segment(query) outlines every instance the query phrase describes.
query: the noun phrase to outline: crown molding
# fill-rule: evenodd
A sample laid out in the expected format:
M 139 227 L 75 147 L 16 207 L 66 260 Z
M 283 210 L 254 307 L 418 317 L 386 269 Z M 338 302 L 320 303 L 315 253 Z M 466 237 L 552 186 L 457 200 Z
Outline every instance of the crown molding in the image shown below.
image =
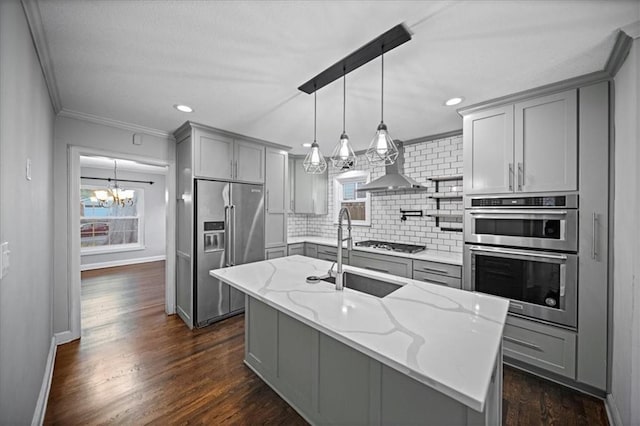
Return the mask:
M 460 136 L 464 133 L 462 129 L 459 129 L 446 132 L 430 135 L 416 138 L 403 141 L 404 146 L 420 143 L 443 139 Z
M 180 141 L 191 134 L 191 129 L 198 129 L 215 133 L 234 139 L 240 139 L 264 145 L 273 148 L 288 151 L 292 150 L 292 147 L 261 139 L 217 128 L 207 125 L 191 121 L 186 121 L 172 133 L 176 141 Z
M 613 78 L 622 66 L 630 50 L 633 43 L 633 38 L 628 35 L 625 31 L 619 29 L 613 48 L 605 65 L 604 70 L 606 72 Z
M 57 115 L 60 117 L 70 118 L 88 122 L 117 128 L 134 132 L 135 133 L 142 133 L 158 137 L 174 140 L 173 135 L 169 132 L 164 131 L 126 122 L 121 121 L 98 116 L 92 114 L 74 111 L 63 108 Z
M 640 20 L 638 20 L 621 28 L 621 30 L 634 39 L 636 39 L 640 38 Z
M 32 40 L 41 68 L 49 94 L 51 103 L 55 113 L 58 114 L 62 109 L 62 104 L 57 84 L 48 44 L 46 39 L 39 7 L 37 0 L 20 0 L 25 14 L 32 38 Z

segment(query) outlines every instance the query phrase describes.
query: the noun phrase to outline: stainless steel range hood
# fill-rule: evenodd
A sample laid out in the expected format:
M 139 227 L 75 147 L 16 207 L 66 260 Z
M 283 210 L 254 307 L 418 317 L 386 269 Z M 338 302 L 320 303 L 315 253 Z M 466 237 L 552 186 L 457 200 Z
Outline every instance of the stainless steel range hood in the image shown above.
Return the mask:
M 426 189 L 426 187 L 404 174 L 404 150 L 403 143 L 399 141 L 395 141 L 398 148 L 399 153 L 395 163 L 386 167 L 386 174 L 383 176 L 365 185 L 359 186 L 358 191 L 378 192 L 411 189 Z

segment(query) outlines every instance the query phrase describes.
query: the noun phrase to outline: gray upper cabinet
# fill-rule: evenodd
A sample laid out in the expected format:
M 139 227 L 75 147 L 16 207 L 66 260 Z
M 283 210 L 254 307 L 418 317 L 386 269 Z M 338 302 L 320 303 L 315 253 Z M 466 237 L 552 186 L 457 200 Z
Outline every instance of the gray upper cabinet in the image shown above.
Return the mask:
M 517 190 L 525 192 L 567 191 L 577 190 L 577 164 L 578 158 L 577 135 L 577 90 L 571 90 L 550 95 L 515 104 L 515 160 Z
M 234 180 L 259 183 L 264 183 L 265 179 L 265 168 L 264 164 L 265 148 L 257 144 L 240 140 L 235 140 L 234 153 L 234 161 L 235 173 Z
M 233 163 L 234 143 L 233 139 L 221 135 L 217 135 L 197 129 L 194 129 L 194 136 L 195 140 L 194 149 L 194 177 L 217 178 L 227 180 L 233 179 Z
M 328 210 L 328 200 L 327 196 L 328 182 L 328 169 L 322 174 L 309 174 L 304 171 L 302 158 L 295 158 L 292 163 L 294 164 L 293 172 L 295 174 L 291 180 L 293 187 L 291 190 L 293 201 L 292 205 L 294 213 L 313 214 L 327 214 Z
M 577 190 L 577 166 L 578 160 L 577 127 L 577 89 L 567 91 L 465 115 L 463 127 L 465 194 L 566 191 Z
M 217 134 L 203 129 L 195 128 L 194 133 L 195 142 L 194 149 L 194 176 L 198 178 L 204 178 L 232 180 L 255 183 L 264 183 L 264 147 L 258 144 Z
M 476 113 L 464 117 L 463 128 L 464 194 L 483 193 L 504 193 L 513 192 L 513 104 Z
M 266 148 L 266 174 L 265 185 L 266 189 L 265 210 L 265 248 L 270 248 L 282 246 L 286 249 L 287 241 L 287 212 L 289 204 L 288 197 L 288 154 L 286 151 L 270 148 Z

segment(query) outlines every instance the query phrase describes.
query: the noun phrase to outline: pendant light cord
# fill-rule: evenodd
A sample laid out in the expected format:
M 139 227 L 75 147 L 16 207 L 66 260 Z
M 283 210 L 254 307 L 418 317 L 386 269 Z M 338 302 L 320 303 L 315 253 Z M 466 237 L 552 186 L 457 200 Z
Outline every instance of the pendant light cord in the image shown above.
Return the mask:
M 316 119 L 317 109 L 317 92 L 318 91 L 314 90 L 314 137 L 314 142 L 316 142 L 316 123 L 317 117 Z M 315 85 L 314 83 L 314 88 L 315 89 Z
M 382 72 L 381 75 L 381 123 L 383 123 L 384 103 L 384 46 L 382 46 L 381 61 Z
M 346 118 L 346 71 L 343 67 L 343 134 L 345 133 L 345 129 L 346 127 L 345 122 Z

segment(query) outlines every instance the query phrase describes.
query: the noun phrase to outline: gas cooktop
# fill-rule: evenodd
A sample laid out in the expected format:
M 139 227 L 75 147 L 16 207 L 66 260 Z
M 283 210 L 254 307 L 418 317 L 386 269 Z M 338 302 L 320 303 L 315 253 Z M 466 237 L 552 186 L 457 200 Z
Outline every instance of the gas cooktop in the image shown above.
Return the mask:
M 354 243 L 356 246 L 380 249 L 391 251 L 406 253 L 415 253 L 426 249 L 426 246 L 415 245 L 389 242 L 373 240 L 367 240 Z

